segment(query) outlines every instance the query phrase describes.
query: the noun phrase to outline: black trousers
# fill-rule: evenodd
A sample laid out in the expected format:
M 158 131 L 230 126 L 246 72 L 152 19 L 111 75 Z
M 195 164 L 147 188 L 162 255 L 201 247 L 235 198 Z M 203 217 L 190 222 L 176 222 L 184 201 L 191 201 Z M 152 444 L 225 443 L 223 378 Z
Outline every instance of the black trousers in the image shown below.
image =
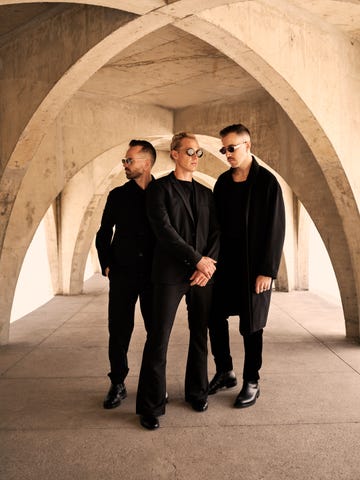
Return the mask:
M 212 284 L 204 287 L 195 286 L 191 287 L 187 284 L 171 285 L 155 284 L 153 294 L 153 320 L 147 335 L 147 339 L 144 348 L 137 395 L 136 410 L 137 414 L 159 416 L 165 414 L 166 394 L 166 359 L 169 340 L 177 309 L 182 297 L 185 295 L 188 314 L 188 322 L 190 334 L 185 377 L 185 397 L 187 401 L 207 399 L 208 391 L 207 358 L 207 327 L 211 304 Z
M 108 352 L 110 364 L 110 371 L 108 375 L 113 384 L 123 383 L 129 371 L 127 354 L 131 337 L 134 327 L 134 321 L 135 305 L 139 298 L 141 312 L 143 317 L 146 331 L 148 330 L 151 321 L 152 299 L 150 278 L 148 273 L 138 272 L 135 274 L 127 269 L 123 271 L 111 271 L 109 278 L 108 331 L 109 329 L 109 345 Z
M 216 369 L 218 373 L 229 371 L 233 369 L 233 364 L 230 349 L 229 329 L 228 318 L 226 315 L 212 312 L 209 324 L 209 333 L 211 349 L 215 361 Z M 243 377 L 243 381 L 257 381 L 260 377 L 259 372 L 261 368 L 262 364 L 263 334 L 263 329 L 250 334 L 243 334 L 244 354 Z

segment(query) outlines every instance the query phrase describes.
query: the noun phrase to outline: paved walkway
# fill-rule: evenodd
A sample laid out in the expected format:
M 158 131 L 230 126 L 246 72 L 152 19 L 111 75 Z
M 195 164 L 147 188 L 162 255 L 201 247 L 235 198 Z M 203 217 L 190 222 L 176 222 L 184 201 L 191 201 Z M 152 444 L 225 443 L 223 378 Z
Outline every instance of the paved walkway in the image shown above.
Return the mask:
M 137 380 L 145 335 L 141 319 L 138 315 L 129 354 L 130 372 L 127 381 L 128 397 L 118 409 L 106 410 L 102 409 L 102 400 L 108 388 L 107 371 L 107 280 L 96 275 L 87 282 L 85 295 L 70 297 L 56 297 L 44 306 L 12 324 L 10 345 L 0 348 L 0 480 L 73 480 L 126 480 L 201 480 L 226 479 L 265 480 L 360 480 L 360 345 L 346 340 L 341 308 L 307 292 L 274 293 L 269 322 L 265 331 L 261 394 L 255 406 L 244 410 L 237 410 L 231 407 L 239 388 L 219 393 L 210 398 L 208 412 L 196 413 L 183 401 L 183 381 L 188 334 L 184 304 L 178 313 L 169 348 L 168 361 L 168 391 L 171 399 L 159 430 L 151 432 L 141 428 L 134 412 Z M 241 377 L 242 347 L 235 317 L 231 322 L 232 350 L 238 376 Z M 209 357 L 209 377 L 214 373 L 213 360 Z

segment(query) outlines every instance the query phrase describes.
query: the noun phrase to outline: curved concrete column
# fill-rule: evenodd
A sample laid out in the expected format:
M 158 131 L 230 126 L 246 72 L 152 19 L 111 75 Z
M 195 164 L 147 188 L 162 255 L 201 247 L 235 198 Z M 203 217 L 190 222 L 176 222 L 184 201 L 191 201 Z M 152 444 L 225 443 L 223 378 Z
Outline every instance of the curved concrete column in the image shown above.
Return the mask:
M 95 46 L 115 30 L 134 19 L 133 15 L 122 12 L 113 12 L 110 16 L 108 10 L 92 7 L 79 6 L 60 10 L 58 14 L 37 24 L 30 30 L 24 30 L 14 39 L 10 39 L 0 48 L 1 66 L 0 86 L 2 93 L 0 100 L 2 115 L 0 126 L 0 201 L 2 208 L 2 214 L 0 218 L 0 248 L 3 241 L 3 237 L 16 194 L 30 162 L 47 130 L 65 104 L 86 78 L 98 68 L 98 62 L 94 62 L 92 70 L 83 56 L 90 51 L 96 50 Z M 85 77 L 74 75 L 73 68 L 78 71 L 86 72 Z M 7 125 L 13 125 L 10 130 Z M 79 62 L 78 68 L 74 67 Z
M 348 242 L 340 214 L 333 195 L 319 165 L 302 137 L 284 112 L 274 101 L 270 99 L 256 104 L 235 104 L 222 108 L 221 119 L 224 125 L 241 121 L 247 124 L 252 133 L 253 145 L 253 152 L 259 157 L 265 160 L 267 165 L 280 174 L 304 205 L 322 235 L 324 243 L 328 250 L 342 295 L 342 299 L 348 335 L 357 337 L 355 333 L 358 327 L 358 306 L 356 293 L 354 297 L 354 284 L 357 273 L 352 266 Z M 175 130 L 192 130 L 197 126 L 203 134 L 214 135 L 214 131 L 219 128 L 219 119 L 218 110 L 205 106 L 182 110 L 175 115 Z M 290 281 L 294 273 L 294 287 L 298 284 L 298 271 L 297 264 L 299 260 L 289 254 L 286 263 Z M 290 228 L 298 229 L 298 221 L 295 217 L 290 224 Z M 293 252 L 296 256 L 302 253 L 298 246 Z M 308 185 L 317 185 L 311 189 Z
M 178 0 L 169 5 L 162 2 L 163 7 L 159 9 L 159 2 L 148 2 L 145 10 L 152 8 L 156 9 L 136 18 L 133 14 L 102 8 L 83 5 L 65 9 L 60 8 L 59 13 L 40 23 L 31 30 L 25 30 L 14 40 L 10 40 L 0 48 L 2 74 L 0 86 L 2 90 L 1 103 L 3 118 L 0 126 L 1 152 L 0 177 L 1 175 L 0 191 L 5 191 L 7 196 L 3 202 L 6 209 L 11 209 L 13 197 L 9 192 L 16 191 L 28 164 L 47 129 L 69 99 L 96 71 L 122 50 L 137 40 L 177 19 L 197 11 L 226 3 L 224 0 L 211 0 L 194 3 L 187 0 Z M 8 124 L 7 120 L 12 120 L 11 136 L 4 128 Z M 135 7 L 137 3 L 130 1 L 129 8 Z M 18 112 L 15 120 L 13 114 L 14 108 Z M 39 71 L 43 73 L 39 82 Z M 2 2 L 5 4 L 22 2 Z M 7 217 L 4 211 L 3 220 Z
M 33 177 L 25 176 L 44 136 L 65 105 L 83 83 L 111 58 L 136 40 L 161 27 L 171 23 L 211 44 L 246 70 L 273 96 L 277 103 L 270 100 L 264 105 L 245 104 L 243 122 L 254 128 L 254 152 L 285 179 L 310 213 L 326 245 L 338 279 L 349 336 L 359 336 L 359 305 L 360 283 L 358 240 L 360 227 L 358 206 L 360 187 L 353 153 L 358 151 L 357 141 L 352 133 L 359 123 L 360 105 L 353 101 L 358 97 L 359 46 L 321 22 L 303 14 L 302 9 L 281 0 L 239 3 L 223 6 L 228 2 L 217 0 L 198 1 L 180 0 L 158 8 L 149 0 L 140 4 L 148 13 L 136 19 L 133 14 L 87 6 L 59 7 L 59 15 L 34 28 L 33 32 L 25 31 L 14 41 L 9 40 L 0 50 L 3 69 L 0 73 L 1 109 L 4 114 L 0 128 L 0 202 L 1 208 L 0 229 L 0 246 L 4 245 L 0 261 L 0 286 L 16 281 L 24 253 L 40 218 L 54 198 L 49 192 L 41 199 L 31 191 L 27 197 L 18 189 Z M 181 125 L 190 125 L 192 130 L 208 136 L 217 136 L 219 123 L 238 120 L 239 112 L 230 106 L 218 105 L 209 109 L 192 107 L 192 118 L 186 110 L 175 114 L 175 131 Z M 62 161 L 57 157 L 50 169 L 43 170 L 46 179 L 54 166 L 59 184 L 53 187 L 53 191 L 61 191 L 68 180 L 91 159 L 104 152 L 104 144 L 95 146 L 95 139 L 89 143 L 93 152 L 80 160 L 75 157 L 79 141 L 73 137 L 66 143 Z M 0 300 L 0 318 L 5 320 L 3 332 L 0 324 L 0 340 L 7 337 L 7 311 L 11 295 L 11 285 Z M 66 132 L 67 141 L 75 125 L 84 121 L 82 116 L 65 109 L 75 119 Z M 18 113 L 12 118 L 11 136 L 4 129 L 8 124 L 10 109 Z M 302 81 L 304 68 L 313 81 L 310 85 Z M 159 136 L 169 134 L 164 122 L 158 129 Z M 24 235 L 21 239 L 15 230 L 19 224 L 24 225 Z M 136 3 L 130 0 L 121 4 L 132 9 Z M 110 117 L 106 128 L 113 129 L 114 122 Z M 325 83 L 318 80 L 320 67 Z M 23 210 L 22 214 L 12 211 L 13 206 Z M 312 192 L 308 185 L 316 185 Z M 112 145 L 120 143 L 118 137 Z M 129 130 L 136 125 L 130 123 Z
M 297 235 L 296 242 L 298 253 L 297 261 L 298 279 L 298 284 L 297 289 L 302 290 L 309 290 L 309 253 L 310 221 L 309 216 L 302 204 L 297 200 L 295 204 L 296 209 L 297 221 Z
M 11 308 L 17 280 L 25 254 L 38 225 L 51 204 L 57 199 L 56 226 L 58 260 L 51 259 L 50 265 L 58 267 L 57 278 L 53 271 L 52 276 L 57 293 L 79 291 L 82 284 L 79 274 L 85 266 L 86 258 L 74 254 L 75 247 L 88 253 L 93 236 L 88 239 L 82 237 L 85 225 L 89 220 L 86 216 L 86 210 L 90 201 L 86 193 L 91 183 L 87 182 L 82 192 L 72 198 L 76 202 L 73 206 L 71 201 L 62 201 L 71 188 L 76 191 L 76 186 L 66 188 L 67 184 L 84 166 L 115 145 L 124 145 L 123 151 L 114 154 L 122 156 L 130 138 L 153 136 L 161 132 L 168 136 L 172 130 L 172 113 L 167 110 L 152 106 L 139 106 L 120 104 L 114 100 L 102 101 L 99 109 L 99 100 L 80 97 L 73 99 L 45 136 L 27 171 L 16 197 L 7 226 L 0 258 L 0 288 L 3 293 L 0 298 L 0 343 L 8 342 L 8 331 Z M 119 157 L 112 157 L 109 161 L 100 163 L 94 170 L 94 181 L 104 172 L 109 170 L 109 162 L 119 163 Z M 92 208 L 96 210 L 96 200 L 92 199 Z M 68 141 L 64 144 L 61 140 L 65 135 Z M 98 134 L 99 128 L 102 132 L 100 141 Z M 83 246 L 80 246 L 79 238 L 82 238 Z M 41 181 L 41 189 L 36 187 Z
M 350 49 L 350 42 L 341 35 L 329 36 L 329 43 L 323 41 L 324 32 L 312 25 L 311 34 L 306 40 L 299 37 L 297 48 L 293 48 L 288 20 L 280 11 L 271 16 L 264 6 L 252 2 L 245 7 L 236 4 L 206 12 L 177 22 L 177 26 L 209 43 L 231 58 L 260 82 L 282 108 L 274 106 L 278 133 L 284 143 L 281 147 L 281 156 L 293 154 L 280 165 L 274 165 L 266 159 L 272 154 L 274 141 L 265 142 L 268 151 L 264 152 L 263 138 L 259 138 L 257 154 L 277 170 L 294 190 L 312 217 L 325 243 L 337 277 L 345 315 L 347 336 L 359 338 L 360 296 L 360 273 L 357 267 L 360 261 L 360 255 L 357 245 L 360 234 L 360 221 L 357 203 L 358 195 L 355 171 L 353 156 L 343 144 L 349 143 L 355 151 L 359 149 L 354 144 L 353 129 L 358 120 L 354 118 L 358 111 L 358 105 L 349 115 L 353 124 L 345 117 L 341 101 L 350 107 L 344 111 L 348 114 L 351 109 L 351 99 L 355 98 L 356 72 L 360 70 L 359 59 L 354 56 L 360 51 L 356 48 Z M 304 51 L 318 51 L 323 49 L 323 65 L 330 70 L 334 53 L 339 55 L 340 67 L 328 85 L 316 84 L 317 76 L 305 92 L 301 79 L 301 62 Z M 214 134 L 209 128 L 210 118 L 216 118 L 215 112 L 207 111 L 206 124 L 203 116 L 204 133 Z M 323 99 L 332 98 L 336 92 L 337 97 L 330 116 Z M 293 138 L 297 136 L 297 151 L 289 144 L 289 139 L 282 136 L 285 132 Z M 176 127 L 184 123 L 186 112 L 182 111 L 175 120 Z M 333 124 L 338 114 L 344 123 L 336 129 Z M 243 122 L 249 124 L 248 118 L 255 120 L 252 110 L 248 116 L 242 114 Z M 338 88 L 344 82 L 350 89 L 350 93 Z M 275 127 L 267 132 L 269 137 L 276 137 Z M 239 120 L 239 112 L 233 112 L 232 121 Z M 282 50 L 279 51 L 278 38 L 283 39 Z M 243 22 L 231 22 L 234 17 L 242 18 Z M 342 74 L 344 69 L 348 73 L 344 81 Z M 296 21 L 295 17 L 293 27 L 298 32 Z M 315 70 L 316 66 L 313 62 L 309 67 Z M 300 162 L 301 168 L 295 162 L 295 158 Z M 314 185 L 314 190 L 309 189 L 309 185 Z
M 196 11 L 227 3 L 223 0 L 211 0 L 194 3 L 187 0 L 179 0 L 159 8 L 157 3 L 148 3 L 148 8 L 156 9 L 137 18 L 132 13 L 116 12 L 108 9 L 81 5 L 70 8 L 60 8 L 58 14 L 34 26 L 32 30 L 25 30 L 14 40 L 9 39 L 8 43 L 0 49 L 2 71 L 0 87 L 3 93 L 0 99 L 3 116 L 0 126 L 0 202 L 2 213 L 0 219 L 0 248 L 17 191 L 28 166 L 46 131 L 69 99 L 96 71 L 122 50 L 147 34 Z M 12 123 L 11 136 L 5 126 Z M 38 72 L 42 72 L 40 82 Z M 128 2 L 133 7 L 135 2 Z M 12 113 L 17 112 L 16 119 Z
M 131 14 L 118 13 L 93 7 L 80 6 L 68 9 L 60 10 L 59 14 L 36 26 L 33 31 L 25 30 L 16 40 L 10 41 L 0 49 L 2 71 L 0 76 L 2 121 L 0 125 L 0 201 L 1 208 L 0 229 L 1 266 L 5 264 L 6 268 L 1 269 L 0 284 L 6 287 L 0 299 L 0 342 L 7 342 L 10 312 L 13 294 L 24 252 L 32 237 L 35 222 L 31 202 L 24 206 L 25 215 L 30 219 L 27 234 L 23 236 L 15 248 L 13 244 L 5 243 L 5 235 L 10 231 L 8 238 L 17 237 L 9 226 L 13 207 L 25 175 L 42 139 L 65 104 L 82 84 L 96 71 L 121 49 L 153 30 L 169 22 L 174 18 L 155 13 L 146 18 L 141 17 L 138 23 Z M 10 131 L 5 127 L 9 124 L 13 125 Z M 126 28 L 130 21 L 132 28 Z M 39 72 L 43 73 L 39 82 Z M 81 31 L 82 38 L 77 38 Z M 16 271 L 15 275 L 7 275 Z M 41 217 L 46 213 L 42 210 Z M 120 27 L 125 25 L 125 30 Z

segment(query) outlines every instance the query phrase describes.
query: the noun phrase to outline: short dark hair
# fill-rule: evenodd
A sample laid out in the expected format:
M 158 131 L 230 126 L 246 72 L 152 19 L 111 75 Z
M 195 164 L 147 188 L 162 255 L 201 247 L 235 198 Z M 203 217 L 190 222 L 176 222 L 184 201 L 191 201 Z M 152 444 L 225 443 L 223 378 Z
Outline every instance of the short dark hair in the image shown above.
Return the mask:
M 222 129 L 219 134 L 222 138 L 226 136 L 231 133 L 241 134 L 245 133 L 249 135 L 250 138 L 250 133 L 249 129 L 242 124 L 232 124 L 234 125 L 230 125 Z
M 157 154 L 155 149 L 151 143 L 145 140 L 141 140 L 133 139 L 129 142 L 129 147 L 141 146 L 142 147 L 141 151 L 145 152 L 150 154 L 151 158 L 151 162 L 153 166 L 155 162 Z

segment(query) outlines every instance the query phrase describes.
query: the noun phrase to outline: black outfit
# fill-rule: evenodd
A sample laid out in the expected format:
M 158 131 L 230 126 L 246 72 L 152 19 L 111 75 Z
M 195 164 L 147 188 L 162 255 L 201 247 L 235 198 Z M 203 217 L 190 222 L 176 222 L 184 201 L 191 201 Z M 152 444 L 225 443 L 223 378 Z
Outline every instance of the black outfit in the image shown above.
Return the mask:
M 285 231 L 285 211 L 280 185 L 273 174 L 259 165 L 254 156 L 247 180 L 243 182 L 233 182 L 231 169 L 219 176 L 214 188 L 214 197 L 221 230 L 221 245 L 215 280 L 214 296 L 209 328 L 210 339 L 217 372 L 230 372 L 233 367 L 229 344 L 228 316 L 239 315 L 240 319 L 239 329 L 244 341 L 245 356 L 243 378 L 247 381 L 258 381 L 262 360 L 262 335 L 267 319 L 270 304 L 271 290 L 256 294 L 255 289 L 256 278 L 260 275 L 276 278 L 281 256 Z
M 169 339 L 178 306 L 184 294 L 187 304 L 190 335 L 185 381 L 185 399 L 190 402 L 207 399 L 208 389 L 207 364 L 207 324 L 211 306 L 212 284 L 211 280 L 205 287 L 191 286 L 189 279 L 196 269 L 196 265 L 204 255 L 217 260 L 219 245 L 219 232 L 211 190 L 194 181 L 190 182 L 178 181 L 173 173 L 156 181 L 149 188 L 147 198 L 147 211 L 156 239 L 152 272 L 152 280 L 154 284 L 153 307 L 153 321 L 148 331 L 142 361 L 137 398 L 137 413 L 141 415 L 159 416 L 165 413 L 166 393 L 166 358 Z
M 141 312 L 143 317 L 146 330 L 148 330 L 151 319 L 151 304 L 152 300 L 151 283 L 151 269 L 154 239 L 146 214 L 145 199 L 146 193 L 133 179 L 114 189 L 109 193 L 103 214 L 100 228 L 96 236 L 96 245 L 103 275 L 105 275 L 105 269 L 109 266 L 109 296 L 108 315 L 110 371 L 108 375 L 113 384 L 122 384 L 129 371 L 127 357 L 128 349 L 134 325 L 134 315 L 135 305 L 139 297 Z

